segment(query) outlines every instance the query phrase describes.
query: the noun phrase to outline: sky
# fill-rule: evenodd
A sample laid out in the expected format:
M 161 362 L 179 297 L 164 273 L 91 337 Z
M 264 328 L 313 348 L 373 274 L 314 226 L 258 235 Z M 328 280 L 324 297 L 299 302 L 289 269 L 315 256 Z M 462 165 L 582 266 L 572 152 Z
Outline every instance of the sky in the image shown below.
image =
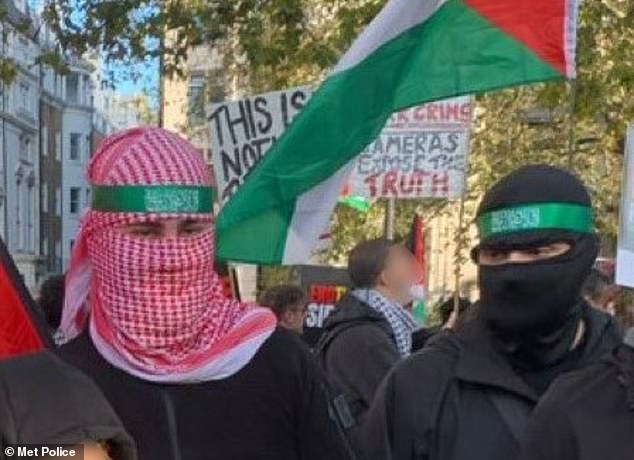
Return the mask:
M 132 66 L 120 63 L 108 64 L 105 66 L 106 73 L 111 73 L 114 77 L 111 82 L 119 93 L 125 96 L 131 96 L 145 93 L 149 95 L 154 105 L 158 106 L 159 72 L 158 73 L 159 64 L 158 59 L 153 59 Z M 43 0 L 26 0 L 31 11 L 40 11 L 43 4 Z M 139 15 L 144 15 L 148 11 L 140 11 Z M 152 44 L 148 39 L 148 46 Z
M 130 73 L 130 66 L 119 64 L 108 64 L 107 71 L 113 72 L 115 76 L 113 83 L 116 91 L 125 96 L 131 96 L 145 93 L 149 95 L 154 105 L 158 103 L 159 76 L 158 67 L 159 67 L 158 59 L 134 66 Z M 138 75 L 138 78 L 131 77 L 130 74 Z

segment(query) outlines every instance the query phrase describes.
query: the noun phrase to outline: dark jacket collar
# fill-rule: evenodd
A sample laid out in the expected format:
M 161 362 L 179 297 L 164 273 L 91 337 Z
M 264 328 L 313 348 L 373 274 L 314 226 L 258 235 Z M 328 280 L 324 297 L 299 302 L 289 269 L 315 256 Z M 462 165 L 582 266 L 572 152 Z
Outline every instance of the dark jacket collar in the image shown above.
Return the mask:
M 324 330 L 329 330 L 340 327 L 344 325 L 349 325 L 361 323 L 376 323 L 381 327 L 385 326 L 391 330 L 386 318 L 379 312 L 371 307 L 366 303 L 349 293 L 339 301 L 334 310 L 328 317 L 324 325 Z
M 503 355 L 494 348 L 490 333 L 482 321 L 477 319 L 465 325 L 463 330 L 459 334 L 457 338 L 461 346 L 461 350 L 456 369 L 457 378 L 466 382 L 501 388 L 517 394 L 533 401 L 538 399 L 535 393 L 516 373 Z
M 465 325 L 463 330 L 455 336 L 461 349 L 456 368 L 456 377 L 463 381 L 482 385 L 498 387 L 517 394 L 533 401 L 537 401 L 538 395 L 517 374 L 512 368 L 505 356 L 494 347 L 491 334 L 481 320 L 477 319 Z M 585 364 L 608 352 L 619 340 L 619 331 L 614 321 L 607 315 L 588 306 L 584 306 L 584 320 L 586 324 L 586 333 L 584 350 L 581 362 Z

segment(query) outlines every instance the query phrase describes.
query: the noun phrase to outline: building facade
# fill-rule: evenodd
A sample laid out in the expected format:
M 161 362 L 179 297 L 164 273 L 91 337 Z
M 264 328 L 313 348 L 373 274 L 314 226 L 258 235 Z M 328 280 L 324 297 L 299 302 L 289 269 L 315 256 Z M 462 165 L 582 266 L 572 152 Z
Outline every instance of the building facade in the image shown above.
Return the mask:
M 8 15 L 0 26 L 6 39 L 2 41 L 2 56 L 13 60 L 18 70 L 15 80 L 11 84 L 2 86 L 0 113 L 1 120 L 0 137 L 2 169 L 2 181 L 0 194 L 2 223 L 2 236 L 29 288 L 34 288 L 38 282 L 39 266 L 41 262 L 39 243 L 40 226 L 39 221 L 39 97 L 40 91 L 39 67 L 36 60 L 39 53 L 39 46 L 32 29 L 24 30 L 18 26 L 30 20 L 29 13 L 24 2 L 3 1 Z
M 62 143 L 62 220 L 62 266 L 64 270 L 68 267 L 72 249 L 83 210 L 89 206 L 90 200 L 90 190 L 86 176 L 86 168 L 92 155 L 93 101 L 93 86 L 91 80 L 92 67 L 87 62 L 76 59 L 71 64 L 71 72 L 66 76 L 65 93 L 66 106 L 63 114 Z

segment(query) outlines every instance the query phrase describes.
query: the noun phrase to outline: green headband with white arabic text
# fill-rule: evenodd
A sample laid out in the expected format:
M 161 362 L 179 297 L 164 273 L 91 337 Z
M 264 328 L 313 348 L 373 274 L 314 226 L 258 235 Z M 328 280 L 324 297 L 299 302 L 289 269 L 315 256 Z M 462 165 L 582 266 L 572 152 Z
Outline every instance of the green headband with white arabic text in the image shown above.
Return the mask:
M 135 186 L 92 186 L 92 209 L 96 211 L 109 212 L 134 213 L 185 214 L 213 213 L 214 189 L 208 186 L 187 186 L 175 185 Z
M 588 234 L 594 232 L 594 218 L 592 209 L 586 206 L 567 203 L 540 203 L 506 208 L 486 213 L 479 217 L 477 222 L 481 240 L 501 235 L 540 230 L 560 230 Z

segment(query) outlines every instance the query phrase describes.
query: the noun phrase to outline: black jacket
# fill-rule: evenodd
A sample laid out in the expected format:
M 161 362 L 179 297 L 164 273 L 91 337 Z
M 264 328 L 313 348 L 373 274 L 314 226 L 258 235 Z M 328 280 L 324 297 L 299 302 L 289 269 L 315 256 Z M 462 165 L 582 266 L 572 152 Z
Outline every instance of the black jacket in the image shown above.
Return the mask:
M 632 399 L 634 388 L 634 350 L 623 345 L 611 356 L 594 365 L 563 377 L 555 383 L 537 407 L 529 424 L 521 458 L 523 460 L 618 460 L 634 458 L 634 408 Z M 625 374 L 621 371 L 624 363 L 629 368 Z
M 369 408 L 377 388 L 390 370 L 400 359 L 392 329 L 384 316 L 351 294 L 343 298 L 326 321 L 325 330 L 317 346 L 320 362 L 327 376 L 333 398 L 344 397 L 354 421 L 350 424 L 342 420 L 349 438 L 356 450 L 358 427 L 362 424 L 365 414 Z
M 196 384 L 158 384 L 142 380 L 114 367 L 104 360 L 87 336 L 80 337 L 61 348 L 60 353 L 65 360 L 79 367 L 92 377 L 101 388 L 137 442 L 140 459 L 145 460 L 320 460 L 326 458 L 337 460 L 348 458 L 342 438 L 329 416 L 323 378 L 307 348 L 294 333 L 278 328 L 258 351 L 251 361 L 237 373 L 225 379 Z
M 0 362 L 0 458 L 3 458 L 4 446 L 15 444 L 76 444 L 88 441 L 107 441 L 112 445 L 114 452 L 114 460 L 135 460 L 136 456 L 133 441 L 125 431 L 122 424 L 96 385 L 82 373 L 68 365 L 49 351 Z
M 363 431 L 367 458 L 379 460 L 511 460 L 516 459 L 529 414 L 537 402 L 539 395 L 512 369 L 506 358 L 496 351 L 486 328 L 479 319 L 466 324 L 458 334 L 444 332 L 433 338 L 427 347 L 396 367 L 381 385 Z M 585 314 L 587 332 L 580 352 L 571 367 L 580 368 L 596 360 L 615 346 L 620 340 L 618 329 L 609 316 L 586 307 Z

